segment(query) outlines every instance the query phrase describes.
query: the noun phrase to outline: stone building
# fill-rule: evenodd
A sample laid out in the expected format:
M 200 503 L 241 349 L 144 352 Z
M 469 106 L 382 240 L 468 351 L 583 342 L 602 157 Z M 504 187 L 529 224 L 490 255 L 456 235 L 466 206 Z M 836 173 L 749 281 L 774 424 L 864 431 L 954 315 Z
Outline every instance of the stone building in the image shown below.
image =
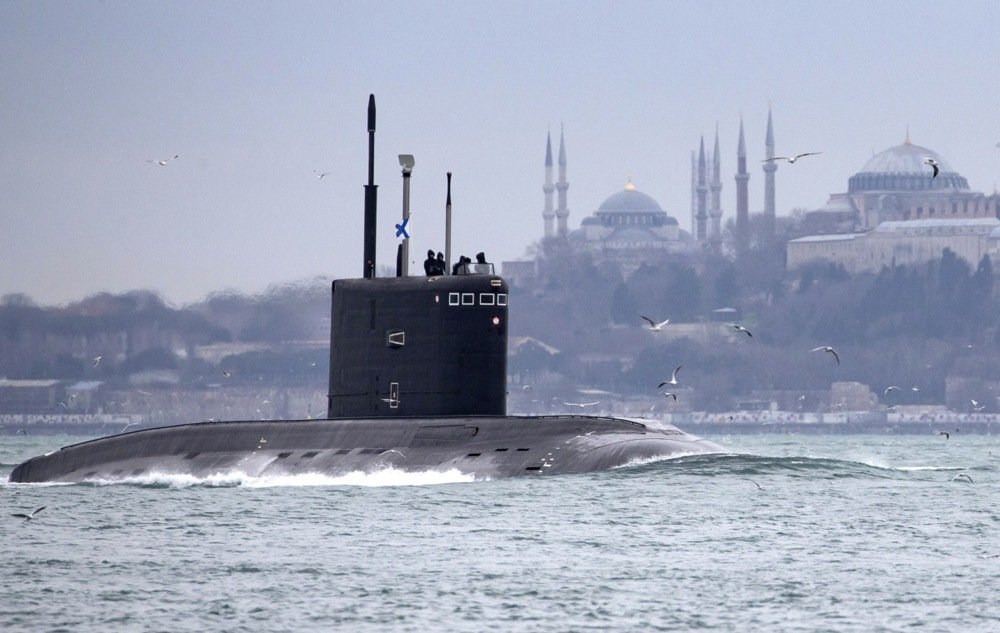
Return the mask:
M 947 247 L 975 268 L 985 254 L 996 263 L 997 246 L 1000 239 L 1000 194 L 987 195 L 970 189 L 967 180 L 953 169 L 946 159 L 933 150 L 913 144 L 908 137 L 903 144 L 882 151 L 867 161 L 860 171 L 849 178 L 847 192 L 831 195 L 825 207 L 805 213 L 801 228 L 810 234 L 787 243 L 787 268 L 793 269 L 812 261 L 828 261 L 842 265 L 849 273 L 876 272 L 885 266 L 922 263 L 939 257 Z M 939 171 L 936 177 L 927 159 L 935 160 Z

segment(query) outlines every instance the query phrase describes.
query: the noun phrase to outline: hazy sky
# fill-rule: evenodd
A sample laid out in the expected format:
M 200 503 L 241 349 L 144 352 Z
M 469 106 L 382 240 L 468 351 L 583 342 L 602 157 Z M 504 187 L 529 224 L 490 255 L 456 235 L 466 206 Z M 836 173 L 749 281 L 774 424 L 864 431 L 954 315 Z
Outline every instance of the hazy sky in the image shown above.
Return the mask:
M 155 290 L 179 306 L 221 289 L 262 292 L 268 285 L 318 276 L 355 277 L 362 274 L 363 187 L 367 177 L 366 105 L 370 92 L 377 100 L 376 182 L 379 186 L 379 266 L 393 263 L 403 193 L 397 154 L 416 155 L 411 190 L 411 253 L 419 271 L 423 252 L 444 249 L 445 172 L 453 171 L 454 252 L 472 255 L 484 249 L 491 260 L 517 259 L 542 235 L 544 137 L 566 129 L 571 230 L 630 178 L 687 229 L 690 222 L 690 152 L 720 129 L 725 220 L 735 213 L 735 145 L 740 115 L 744 117 L 749 157 L 751 213 L 763 207 L 763 144 L 768 103 L 773 107 L 777 153 L 824 152 L 777 171 L 777 213 L 822 206 L 876 152 L 903 142 L 908 125 L 914 143 L 936 150 L 979 191 L 991 192 L 1000 178 L 1000 2 L 714 2 L 702 0 L 667 2 L 471 2 L 62 2 L 4 0 L 0 6 L 0 294 L 23 291 L 45 305 L 73 301 L 99 291 Z M 165 167 L 147 161 L 180 155 Z

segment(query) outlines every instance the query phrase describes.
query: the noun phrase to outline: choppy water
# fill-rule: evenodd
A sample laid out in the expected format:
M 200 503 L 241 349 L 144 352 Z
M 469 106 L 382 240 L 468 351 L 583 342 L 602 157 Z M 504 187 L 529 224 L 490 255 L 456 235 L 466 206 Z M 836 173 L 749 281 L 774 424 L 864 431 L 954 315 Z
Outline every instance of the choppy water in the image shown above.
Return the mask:
M 450 473 L 384 473 L 333 480 L 319 477 L 251 481 L 233 473 L 207 481 L 172 479 L 109 485 L 3 485 L 0 524 L 4 582 L 0 592 L 0 631 L 666 631 L 1000 631 L 1000 438 L 987 436 L 756 436 L 712 437 L 733 454 L 684 458 L 596 474 L 472 482 Z M 15 462 L 80 439 L 16 437 L 0 438 L 0 475 L 5 480 Z M 9 514 L 46 506 L 30 523 Z

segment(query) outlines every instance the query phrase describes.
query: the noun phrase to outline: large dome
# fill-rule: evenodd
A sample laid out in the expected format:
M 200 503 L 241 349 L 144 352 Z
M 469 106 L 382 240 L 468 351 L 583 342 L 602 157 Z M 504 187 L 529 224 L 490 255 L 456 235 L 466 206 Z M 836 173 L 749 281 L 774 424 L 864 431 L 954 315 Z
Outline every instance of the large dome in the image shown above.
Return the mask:
M 968 181 L 953 170 L 946 160 L 933 150 L 913 144 L 908 141 L 880 152 L 867 161 L 860 171 L 849 179 L 849 194 L 870 191 L 907 192 L 937 190 L 968 190 Z M 934 178 L 932 166 L 924 162 L 928 157 L 938 163 L 939 174 Z
M 665 213 L 656 201 L 648 195 L 631 188 L 616 193 L 606 199 L 598 208 L 598 213 Z
M 648 216 L 648 223 L 657 225 L 668 224 L 678 224 L 675 219 L 667 215 L 652 197 L 635 189 L 634 185 L 629 181 L 624 190 L 616 193 L 607 198 L 598 208 L 595 215 L 600 218 L 604 218 L 606 223 L 610 216 L 629 215 L 637 215 Z M 619 220 L 611 223 L 619 224 Z
M 940 171 L 945 172 L 953 171 L 945 159 L 932 150 L 910 143 L 905 143 L 888 149 L 877 154 L 868 161 L 860 171 L 864 173 L 881 173 L 886 174 L 917 173 L 928 175 L 932 172 L 931 167 L 924 162 L 926 158 L 932 158 L 937 162 Z

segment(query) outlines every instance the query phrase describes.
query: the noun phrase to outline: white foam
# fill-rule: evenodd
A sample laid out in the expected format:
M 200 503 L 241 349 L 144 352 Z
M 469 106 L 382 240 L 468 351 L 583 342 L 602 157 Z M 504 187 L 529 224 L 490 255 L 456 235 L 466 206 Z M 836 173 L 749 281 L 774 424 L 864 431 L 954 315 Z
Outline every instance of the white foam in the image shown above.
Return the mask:
M 87 482 L 99 485 L 128 484 L 139 485 L 164 485 L 175 488 L 196 486 L 264 488 L 275 487 L 348 486 L 386 487 L 391 486 L 416 486 L 471 482 L 477 480 L 473 475 L 461 473 L 457 470 L 412 472 L 389 467 L 370 472 L 357 471 L 335 476 L 319 473 L 304 473 L 289 475 L 252 475 L 236 470 L 204 476 L 158 472 L 151 472 L 138 476 L 119 479 L 92 479 Z

